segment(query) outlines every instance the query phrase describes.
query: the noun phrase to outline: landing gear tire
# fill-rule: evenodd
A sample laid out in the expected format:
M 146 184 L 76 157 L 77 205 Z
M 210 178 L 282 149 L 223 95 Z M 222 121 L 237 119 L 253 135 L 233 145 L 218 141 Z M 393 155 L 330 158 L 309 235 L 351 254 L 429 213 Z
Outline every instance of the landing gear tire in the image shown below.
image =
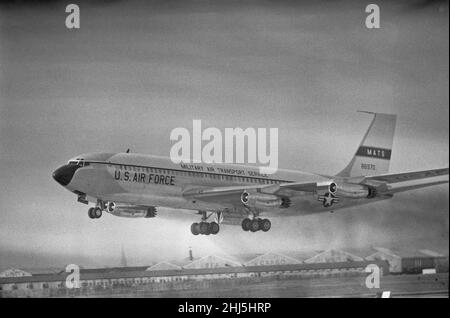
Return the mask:
M 92 207 L 88 209 L 88 214 L 89 218 L 93 219 L 95 218 L 94 209 L 96 209 Z
M 263 219 L 261 220 L 260 221 L 260 229 L 264 232 L 266 232 L 270 230 L 271 226 L 271 221 L 267 219 Z
M 251 232 L 255 232 L 260 230 L 260 223 L 258 219 L 254 219 L 252 220 L 251 221 L 250 226 L 250 230 Z
M 206 222 L 201 222 L 200 225 L 200 234 L 207 235 L 211 234 L 210 233 L 210 227 L 208 223 Z
M 209 226 L 210 232 L 212 235 L 216 235 L 219 232 L 220 228 L 219 224 L 215 222 L 211 222 Z
M 191 233 L 194 235 L 200 235 L 198 234 L 205 235 L 215 235 L 219 233 L 220 229 L 220 225 L 216 222 L 209 223 L 207 222 L 201 222 L 199 223 L 193 223 L 191 226 Z
M 96 208 L 94 208 L 94 210 L 93 214 L 95 217 L 96 218 L 100 218 L 102 215 L 102 210 L 98 207 Z
M 194 235 L 199 235 L 200 233 L 200 227 L 199 223 L 193 223 L 191 226 L 191 233 Z
M 242 229 L 245 231 L 249 231 L 250 229 L 250 224 L 252 221 L 250 219 L 246 218 L 242 221 Z
M 247 218 L 242 221 L 242 228 L 245 232 L 246 231 L 256 232 L 262 230 L 260 231 L 266 232 L 270 230 L 271 228 L 271 221 L 268 219 L 263 219 L 257 218 L 251 219 Z

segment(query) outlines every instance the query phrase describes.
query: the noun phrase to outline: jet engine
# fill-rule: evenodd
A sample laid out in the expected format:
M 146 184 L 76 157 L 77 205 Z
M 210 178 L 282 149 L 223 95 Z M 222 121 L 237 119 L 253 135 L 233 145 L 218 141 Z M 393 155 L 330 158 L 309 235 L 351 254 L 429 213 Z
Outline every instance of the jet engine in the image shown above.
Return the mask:
M 251 193 L 244 191 L 241 195 L 241 202 L 246 206 L 253 208 L 288 208 L 291 204 L 291 200 L 287 197 L 280 197 L 275 195 L 260 193 Z
M 335 192 L 333 193 L 338 197 L 351 198 L 355 199 L 360 198 L 374 198 L 377 194 L 376 189 L 372 187 L 367 186 L 358 184 L 353 184 L 347 183 L 339 184 L 331 183 L 335 185 L 334 187 L 330 186 L 330 190 L 334 188 Z
M 134 218 L 152 218 L 157 215 L 157 211 L 155 207 L 136 206 L 132 205 L 119 205 L 113 202 L 108 202 L 106 206 L 106 211 L 111 214 L 117 216 L 121 217 Z

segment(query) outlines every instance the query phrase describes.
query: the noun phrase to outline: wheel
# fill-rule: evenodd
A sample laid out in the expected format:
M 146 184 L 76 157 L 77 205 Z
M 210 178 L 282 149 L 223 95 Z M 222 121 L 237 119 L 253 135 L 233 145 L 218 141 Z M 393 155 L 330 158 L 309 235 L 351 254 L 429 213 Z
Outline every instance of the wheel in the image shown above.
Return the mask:
M 112 213 L 114 210 L 115 206 L 114 202 L 109 202 L 106 204 L 106 208 L 109 213 Z
M 88 214 L 89 218 L 94 219 L 95 217 L 94 212 L 94 208 L 92 207 L 88 209 Z
M 245 218 L 242 222 L 242 228 L 244 231 L 248 231 L 250 230 L 250 226 L 251 220 L 247 218 Z
M 260 227 L 263 232 L 266 232 L 270 230 L 271 226 L 271 221 L 267 219 L 262 219 L 260 222 Z
M 216 235 L 219 232 L 220 228 L 219 224 L 215 222 L 211 222 L 213 223 L 210 223 L 210 232 L 212 235 Z
M 199 235 L 200 233 L 200 225 L 197 223 L 193 223 L 191 226 L 191 233 L 194 235 Z
M 100 218 L 102 215 L 102 210 L 98 207 L 96 208 L 94 208 L 94 210 L 93 214 L 95 217 L 96 218 Z
M 252 220 L 251 221 L 250 226 L 250 230 L 251 232 L 255 232 L 259 230 L 260 230 L 260 226 L 259 221 L 258 219 L 254 219 Z
M 209 224 L 206 222 L 201 222 L 200 225 L 200 234 L 207 235 L 209 234 Z

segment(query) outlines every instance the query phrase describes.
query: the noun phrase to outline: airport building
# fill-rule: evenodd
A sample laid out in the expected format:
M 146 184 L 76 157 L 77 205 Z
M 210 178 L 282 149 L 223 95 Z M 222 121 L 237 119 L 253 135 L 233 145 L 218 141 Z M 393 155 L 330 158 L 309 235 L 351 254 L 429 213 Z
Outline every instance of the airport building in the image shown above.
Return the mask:
M 69 274 L 63 270 L 58 273 L 46 274 L 32 274 L 21 270 L 11 269 L 0 273 L 0 297 L 55 297 L 101 295 L 109 296 L 119 292 L 128 293 L 148 293 L 161 291 L 192 290 L 206 288 L 237 287 L 248 283 L 295 279 L 310 279 L 331 277 L 366 276 L 365 268 L 370 264 L 375 264 L 380 267 L 382 276 L 392 273 L 416 271 L 420 268 L 439 268 L 448 271 L 448 267 L 442 266 L 449 259 L 438 253 L 427 250 L 418 251 L 415 255 L 396 252 L 381 248 L 377 248 L 368 256 L 361 257 L 352 252 L 336 250 L 330 250 L 311 253 L 270 253 L 247 256 L 242 255 L 234 256 L 222 256 L 210 255 L 196 259 L 190 257 L 183 265 L 175 262 L 160 262 L 150 266 L 80 269 L 80 289 L 66 289 L 66 280 Z
M 388 260 L 390 273 L 420 273 L 425 269 L 434 269 L 438 272 L 448 272 L 448 258 L 441 254 L 430 250 L 395 250 L 379 247 L 374 247 L 375 252 L 367 257 L 366 260 Z

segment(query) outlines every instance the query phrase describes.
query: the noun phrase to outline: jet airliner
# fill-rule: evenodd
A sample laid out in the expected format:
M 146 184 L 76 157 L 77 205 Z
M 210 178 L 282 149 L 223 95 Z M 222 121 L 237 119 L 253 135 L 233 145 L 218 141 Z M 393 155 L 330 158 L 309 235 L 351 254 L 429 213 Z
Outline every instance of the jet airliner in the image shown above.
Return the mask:
M 373 119 L 354 155 L 346 167 L 335 175 L 325 175 L 278 169 L 276 173 L 267 175 L 260 173 L 258 167 L 228 164 L 206 163 L 191 164 L 185 163 L 175 164 L 168 158 L 132 153 L 92 153 L 76 156 L 66 164 L 54 171 L 53 178 L 60 184 L 77 195 L 78 201 L 86 204 L 94 203 L 88 210 L 89 217 L 93 219 L 100 218 L 103 212 L 122 217 L 152 218 L 157 216 L 157 209 L 161 207 L 191 211 L 201 219 L 190 226 L 193 235 L 214 235 L 218 233 L 221 225 L 238 220 L 244 231 L 255 232 L 259 231 L 268 232 L 271 227 L 270 217 L 297 216 L 314 213 L 329 212 L 348 207 L 391 199 L 396 193 L 444 183 L 448 183 L 449 168 L 445 168 L 401 173 L 388 173 L 391 156 L 396 119 L 396 115 L 367 112 L 373 115 Z

